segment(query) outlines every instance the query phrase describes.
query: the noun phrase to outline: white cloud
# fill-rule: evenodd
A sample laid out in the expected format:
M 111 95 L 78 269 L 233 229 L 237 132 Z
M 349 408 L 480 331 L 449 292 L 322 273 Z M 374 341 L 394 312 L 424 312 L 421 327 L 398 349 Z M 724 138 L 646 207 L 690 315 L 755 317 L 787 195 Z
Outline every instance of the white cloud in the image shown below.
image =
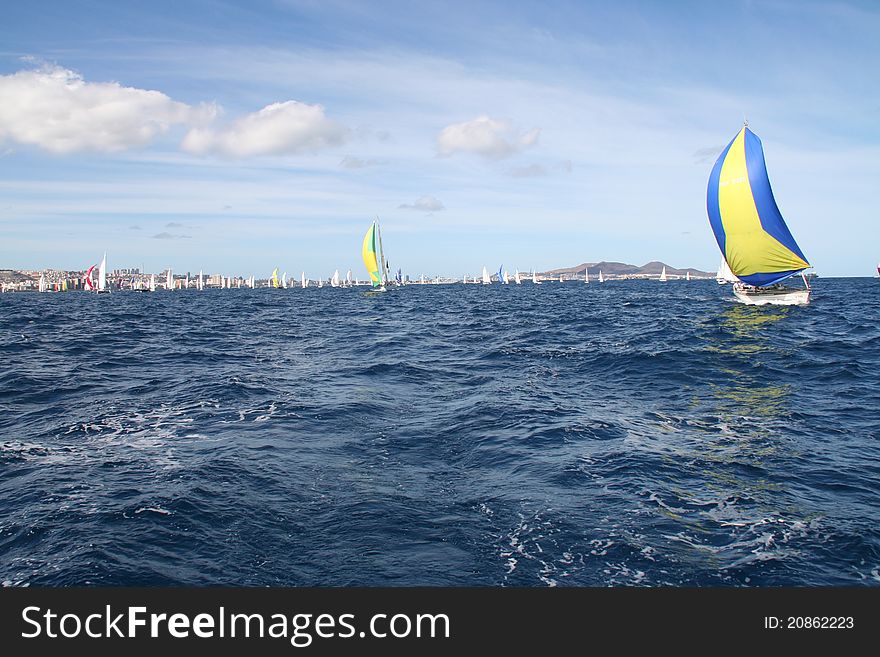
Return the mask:
M 326 117 L 322 105 L 309 105 L 295 100 L 271 104 L 239 119 L 226 129 L 195 128 L 187 134 L 181 146 L 183 150 L 197 154 L 216 154 L 233 157 L 293 154 L 316 151 L 320 149 L 343 143 L 348 131 L 344 126 Z
M 363 159 L 351 156 L 346 156 L 341 160 L 340 165 L 341 167 L 349 169 L 358 169 L 370 167 L 382 164 L 382 161 L 378 159 Z
M 145 145 L 175 124 L 193 124 L 213 116 L 216 110 L 211 106 L 193 107 L 173 100 L 161 92 L 120 86 L 117 82 L 102 83 L 86 82 L 79 73 L 57 66 L 45 65 L 39 68 L 19 71 L 13 74 L 0 76 L 0 139 L 35 146 L 51 152 L 62 154 L 82 151 L 117 152 Z
M 512 177 L 519 178 L 539 177 L 547 175 L 547 170 L 541 164 L 532 164 L 527 166 L 512 168 L 509 173 Z
M 432 196 L 422 196 L 413 203 L 411 204 L 402 204 L 398 207 L 401 209 L 408 209 L 426 212 L 432 212 L 444 210 L 445 208 L 442 202 L 438 199 Z
M 437 138 L 438 151 L 442 155 L 449 155 L 459 152 L 468 152 L 494 159 L 505 158 L 534 145 L 539 137 L 540 129 L 534 129 L 522 134 L 517 134 L 507 122 L 485 116 L 481 116 L 471 121 L 449 125 L 441 131 Z

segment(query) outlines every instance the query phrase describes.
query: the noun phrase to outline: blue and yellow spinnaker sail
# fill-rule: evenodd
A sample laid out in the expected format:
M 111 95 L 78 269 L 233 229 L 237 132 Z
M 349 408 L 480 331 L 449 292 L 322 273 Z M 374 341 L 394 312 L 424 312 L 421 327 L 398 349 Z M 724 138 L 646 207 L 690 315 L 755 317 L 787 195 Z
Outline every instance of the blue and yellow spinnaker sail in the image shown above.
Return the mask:
M 370 278 L 373 287 L 378 287 L 382 285 L 382 277 L 378 260 L 378 256 L 376 223 L 374 222 L 370 226 L 364 237 L 362 248 L 362 257 Z
M 748 285 L 757 286 L 770 285 L 811 267 L 787 227 L 773 197 L 760 139 L 745 125 L 719 156 L 709 178 L 707 196 L 707 209 L 710 223 L 721 251 L 735 276 Z

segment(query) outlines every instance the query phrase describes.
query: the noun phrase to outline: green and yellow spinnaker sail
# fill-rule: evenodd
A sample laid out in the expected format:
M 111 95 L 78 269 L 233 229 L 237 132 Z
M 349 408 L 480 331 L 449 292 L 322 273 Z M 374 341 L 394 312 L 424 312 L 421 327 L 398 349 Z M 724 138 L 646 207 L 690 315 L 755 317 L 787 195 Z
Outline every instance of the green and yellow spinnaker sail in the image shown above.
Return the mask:
M 378 287 L 383 285 L 381 270 L 379 263 L 377 231 L 377 226 L 374 221 L 367 231 L 364 238 L 362 248 L 362 257 L 370 278 L 373 287 Z
M 769 182 L 761 141 L 748 127 L 743 127 L 721 154 L 714 166 L 709 179 L 707 197 L 707 209 L 710 223 L 721 251 L 734 275 L 746 284 L 754 286 L 768 286 L 804 270 L 810 266 L 785 223 L 775 201 Z

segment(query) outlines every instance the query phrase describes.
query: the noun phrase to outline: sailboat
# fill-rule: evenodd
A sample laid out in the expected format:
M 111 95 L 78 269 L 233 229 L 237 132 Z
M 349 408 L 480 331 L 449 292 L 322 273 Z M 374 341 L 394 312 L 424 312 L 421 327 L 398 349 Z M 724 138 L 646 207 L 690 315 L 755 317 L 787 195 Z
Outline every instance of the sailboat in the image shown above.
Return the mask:
M 270 279 L 271 283 L 271 287 L 275 288 L 279 288 L 278 269 L 279 268 L 275 268 Z
M 377 292 L 385 292 L 387 283 L 387 270 L 381 238 L 381 234 L 378 217 L 370 226 L 366 232 L 362 244 L 362 258 L 370 278 L 373 290 Z
M 353 276 L 352 271 L 353 270 L 349 269 L 346 275 L 346 279 L 345 283 L 346 287 L 352 287 L 353 285 Z M 399 274 L 399 269 L 398 272 Z
M 106 271 L 107 267 L 106 262 L 106 251 L 99 265 L 97 293 L 109 293 L 110 290 L 107 284 Z
M 334 271 L 334 273 L 330 280 L 331 286 L 335 288 L 340 286 L 340 277 L 338 269 Z
M 719 285 L 738 282 L 739 279 L 734 276 L 723 254 L 722 255 L 716 275 L 716 280 Z
M 174 286 L 174 282 L 173 277 L 172 270 L 169 266 L 166 277 L 166 282 L 165 286 L 167 290 L 173 290 Z
M 666 266 L 663 266 L 659 279 L 660 282 L 667 282 Z
M 491 280 L 489 276 L 488 272 L 485 266 L 484 265 L 482 272 L 482 284 L 486 285 L 487 284 L 491 284 Z
M 288 285 L 287 284 L 287 275 L 285 271 L 282 275 L 281 282 L 281 286 L 283 289 L 287 289 Z
M 42 272 L 41 273 L 39 281 L 39 292 L 46 292 L 47 290 L 47 284 L 45 274 L 46 273 Z
M 185 289 L 188 289 L 190 284 L 189 273 L 187 273 L 185 278 L 185 282 L 184 285 Z
M 85 275 L 84 280 L 84 286 L 85 290 L 91 291 L 96 290 L 96 286 L 92 278 L 92 274 L 93 270 L 98 266 L 96 265 L 91 265 L 88 269 Z
M 420 284 L 423 285 L 425 284 L 425 279 L 424 274 L 421 274 L 420 277 Z
M 600 283 L 604 283 L 604 279 L 602 271 L 600 269 L 598 276 L 598 282 Z
M 537 280 L 536 273 L 533 267 L 532 274 L 532 283 L 536 285 L 542 284 Z
M 588 268 L 585 268 L 585 284 L 589 284 L 589 279 Z
M 686 281 L 690 281 L 691 280 L 690 273 L 689 271 L 686 271 Z
M 508 273 L 505 269 L 503 276 L 503 283 L 505 284 L 509 284 L 509 278 Z
M 521 285 L 521 278 L 518 269 L 516 269 L 515 272 L 514 278 L 515 284 L 520 285 Z
M 200 270 L 197 285 L 197 289 L 201 292 L 204 288 L 204 283 L 203 274 L 202 270 Z
M 719 156 L 710 175 L 707 192 L 707 211 L 710 224 L 722 254 L 733 274 L 739 279 L 733 286 L 734 295 L 740 302 L 752 305 L 803 305 L 809 303 L 811 290 L 803 271 L 810 266 L 784 221 L 773 196 L 760 139 L 745 124 Z M 806 289 L 787 288 L 780 283 L 795 274 L 801 274 Z
M 403 286 L 404 284 L 402 273 L 402 271 L 399 267 L 396 274 L 396 282 L 398 286 Z
M 308 280 L 305 276 L 304 272 L 305 271 L 301 272 L 301 287 L 303 288 L 307 288 L 308 286 L 309 281 Z
M 149 289 L 150 292 L 155 292 L 156 288 L 156 279 L 155 274 L 151 274 Z

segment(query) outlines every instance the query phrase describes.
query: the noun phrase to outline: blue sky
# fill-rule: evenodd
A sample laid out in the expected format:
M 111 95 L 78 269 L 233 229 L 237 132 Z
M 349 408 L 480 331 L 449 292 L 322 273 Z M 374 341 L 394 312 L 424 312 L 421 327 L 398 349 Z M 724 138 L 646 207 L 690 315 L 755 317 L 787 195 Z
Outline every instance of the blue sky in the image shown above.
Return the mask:
M 0 50 L 0 268 L 84 268 L 108 251 L 109 266 L 265 276 L 275 267 L 316 277 L 351 268 L 361 275 L 360 240 L 373 216 L 381 217 L 388 260 L 413 276 L 475 274 L 483 268 L 544 269 L 606 259 L 641 264 L 651 260 L 715 271 L 719 256 L 705 211 L 706 183 L 715 158 L 746 118 L 761 138 L 777 203 L 805 254 L 820 275 L 871 275 L 880 257 L 874 199 L 880 178 L 879 4 L 868 2 L 431 2 L 265 1 L 31 2 L 4 6 Z

